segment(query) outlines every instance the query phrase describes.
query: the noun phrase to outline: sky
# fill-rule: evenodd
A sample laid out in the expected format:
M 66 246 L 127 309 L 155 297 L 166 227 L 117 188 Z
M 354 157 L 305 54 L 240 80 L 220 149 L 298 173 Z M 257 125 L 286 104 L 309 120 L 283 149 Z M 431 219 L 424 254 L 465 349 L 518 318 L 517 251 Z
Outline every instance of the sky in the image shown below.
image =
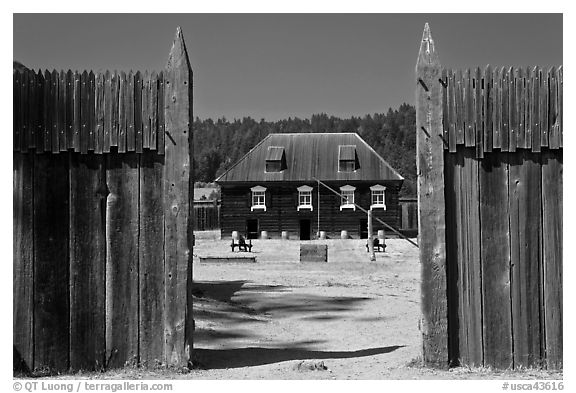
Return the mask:
M 159 70 L 164 67 L 177 26 L 182 28 L 194 76 L 194 115 L 203 119 L 224 117 L 230 120 L 247 116 L 271 121 L 291 117 L 307 118 L 316 113 L 345 117 L 386 112 L 404 103 L 413 104 L 415 84 L 414 70 L 424 23 L 429 22 L 441 63 L 450 68 L 484 67 L 487 63 L 493 66 L 539 65 L 546 67 L 563 64 L 562 45 L 562 14 L 13 14 L 13 59 L 33 69 L 112 70 Z

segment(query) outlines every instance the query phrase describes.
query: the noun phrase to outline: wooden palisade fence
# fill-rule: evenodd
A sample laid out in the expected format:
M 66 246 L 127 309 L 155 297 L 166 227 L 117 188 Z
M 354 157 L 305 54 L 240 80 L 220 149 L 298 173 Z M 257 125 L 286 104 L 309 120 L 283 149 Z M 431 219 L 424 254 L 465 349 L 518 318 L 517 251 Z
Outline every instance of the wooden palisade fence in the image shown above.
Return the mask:
M 158 73 L 31 72 L 14 72 L 14 154 L 14 265 L 13 340 L 14 348 L 28 368 L 55 370 L 101 369 L 129 364 L 156 364 L 186 365 L 192 343 L 192 322 L 190 297 L 191 273 L 191 230 L 189 221 L 192 96 L 192 74 L 182 34 L 178 28 L 166 69 Z
M 445 366 L 459 364 L 505 368 L 544 366 L 553 369 L 562 368 L 562 171 L 563 164 L 562 117 L 562 67 L 543 70 L 538 67 L 480 68 L 463 72 L 442 68 L 429 29 L 426 24 L 416 69 L 417 129 L 419 188 L 419 229 L 422 275 L 424 359 L 427 363 Z

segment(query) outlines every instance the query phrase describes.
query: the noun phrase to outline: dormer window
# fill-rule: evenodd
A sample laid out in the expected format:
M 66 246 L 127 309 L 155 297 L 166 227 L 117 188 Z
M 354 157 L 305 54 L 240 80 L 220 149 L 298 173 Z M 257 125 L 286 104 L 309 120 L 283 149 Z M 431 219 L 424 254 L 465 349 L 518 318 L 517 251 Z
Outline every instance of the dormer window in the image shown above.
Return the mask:
M 370 186 L 371 194 L 371 209 L 378 208 L 386 210 L 385 199 L 385 193 L 386 187 L 384 186 L 379 185 L 375 185 L 371 187 Z
M 270 173 L 276 172 L 280 172 L 287 168 L 284 147 L 278 146 L 269 146 L 266 156 L 265 172 Z
M 251 188 L 252 196 L 252 202 L 251 211 L 257 210 L 261 210 L 266 211 L 266 188 L 261 186 L 256 186 Z
M 355 145 L 340 145 L 339 148 L 338 164 L 339 166 L 338 168 L 339 172 L 353 172 L 359 168 L 359 164 Z
M 312 211 L 313 210 L 312 201 L 312 192 L 313 188 L 309 186 L 305 185 L 297 188 L 299 194 L 298 199 L 298 205 L 297 209 L 298 211 L 303 210 L 303 209 Z
M 347 209 L 355 210 L 356 209 L 355 202 L 354 193 L 355 195 L 355 187 L 349 185 L 345 185 L 345 186 L 340 187 L 341 200 L 340 211 Z

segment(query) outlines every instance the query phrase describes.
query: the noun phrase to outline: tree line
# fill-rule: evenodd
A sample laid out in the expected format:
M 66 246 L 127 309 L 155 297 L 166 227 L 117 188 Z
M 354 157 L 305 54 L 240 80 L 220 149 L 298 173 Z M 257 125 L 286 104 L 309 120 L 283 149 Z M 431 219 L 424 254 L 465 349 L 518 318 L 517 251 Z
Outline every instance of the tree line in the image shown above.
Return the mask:
M 310 119 L 291 118 L 275 121 L 255 120 L 250 117 L 229 121 L 223 117 L 217 120 L 196 118 L 193 125 L 194 133 L 194 178 L 196 182 L 210 183 L 232 165 L 270 133 L 311 133 L 326 132 L 331 133 L 356 132 L 385 159 L 388 163 L 402 175 L 405 179 L 400 196 L 416 196 L 416 164 L 415 107 L 403 103 L 398 109 L 394 110 L 390 108 L 386 114 L 378 113 L 361 117 L 340 118 L 322 113 L 312 115 Z

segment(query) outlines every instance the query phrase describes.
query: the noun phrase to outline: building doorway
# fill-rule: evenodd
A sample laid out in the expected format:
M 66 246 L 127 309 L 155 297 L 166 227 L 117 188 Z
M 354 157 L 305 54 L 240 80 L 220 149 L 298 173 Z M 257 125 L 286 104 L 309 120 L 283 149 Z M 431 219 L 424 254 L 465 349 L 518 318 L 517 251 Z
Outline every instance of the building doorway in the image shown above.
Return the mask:
M 246 220 L 246 234 L 248 239 L 258 239 L 259 229 L 258 220 L 256 219 L 250 219 Z
M 360 219 L 359 228 L 359 234 L 361 239 L 367 239 L 368 237 L 368 230 L 367 225 L 368 227 L 368 223 L 367 219 Z
M 310 219 L 304 219 L 300 220 L 300 240 L 311 240 L 311 223 Z

